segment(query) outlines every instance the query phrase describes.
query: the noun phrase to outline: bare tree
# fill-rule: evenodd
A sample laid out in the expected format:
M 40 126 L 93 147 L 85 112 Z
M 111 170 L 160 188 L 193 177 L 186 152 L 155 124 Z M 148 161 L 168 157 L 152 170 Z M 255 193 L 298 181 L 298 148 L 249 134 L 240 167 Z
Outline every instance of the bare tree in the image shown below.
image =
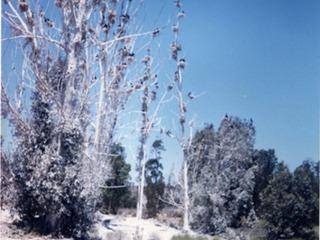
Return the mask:
M 110 175 L 108 156 L 117 127 L 118 120 L 124 113 L 128 99 L 141 88 L 141 80 L 148 73 L 147 80 L 151 77 L 151 71 L 143 71 L 144 62 L 137 61 L 138 53 L 154 40 L 164 28 L 143 33 L 138 28 L 136 16 L 143 3 L 143 0 L 136 4 L 131 1 L 105 0 L 55 0 L 56 9 L 46 1 L 34 3 L 28 0 L 6 1 L 2 13 L 3 20 L 11 29 L 11 36 L 1 41 L 14 41 L 23 58 L 23 63 L 15 62 L 15 68 L 19 69 L 17 88 L 14 96 L 8 92 L 8 86 L 13 82 L 12 78 L 2 78 L 1 86 L 2 92 L 2 116 L 8 118 L 13 127 L 16 144 L 14 157 L 15 169 L 12 185 L 21 191 L 14 207 L 20 209 L 20 214 L 34 220 L 41 212 L 50 231 L 65 229 L 69 235 L 73 235 L 77 225 L 70 229 L 68 222 L 69 216 L 78 211 L 84 214 L 86 221 L 92 222 L 94 209 L 98 202 L 102 187 Z M 38 210 L 28 215 L 24 210 L 33 205 L 39 206 Z M 85 231 L 86 222 L 80 217 L 78 222 L 82 225 L 78 230 Z M 33 196 L 34 202 L 24 203 L 25 194 Z M 149 132 L 155 120 L 155 116 L 148 126 Z M 60 12 L 60 18 L 52 12 Z M 32 104 L 27 102 L 32 95 Z M 70 202 L 75 203 L 74 207 L 70 207 Z M 44 185 L 45 191 L 39 191 Z M 55 205 L 49 206 L 53 200 Z M 49 19 L 53 14 L 55 18 Z M 140 38 L 140 44 L 136 43 Z M 148 80 L 146 86 L 150 85 Z
M 163 94 L 155 109 L 151 115 L 149 109 L 151 102 L 155 101 L 156 99 L 157 92 L 150 90 L 150 85 L 157 85 L 157 75 L 151 76 L 150 71 L 151 67 L 150 64 L 152 60 L 150 53 L 151 49 L 147 47 L 148 54 L 141 61 L 145 63 L 145 72 L 141 81 L 141 86 L 143 89 L 143 93 L 141 106 L 142 122 L 142 126 L 140 129 L 141 133 L 140 142 L 141 144 L 138 148 L 138 159 L 137 167 L 139 175 L 138 178 L 139 184 L 138 188 L 137 209 L 137 218 L 140 219 L 142 218 L 142 202 L 144 189 L 145 177 L 145 167 L 147 155 L 147 148 L 148 138 L 150 134 L 151 130 L 154 130 L 155 126 L 159 125 L 161 120 L 157 115 L 160 108 L 167 94 L 167 91 Z M 150 84 L 151 77 L 155 83 Z
M 179 116 L 180 127 L 181 133 L 181 138 L 175 137 L 169 129 L 166 133 L 169 137 L 174 138 L 179 142 L 182 151 L 183 157 L 182 180 L 177 182 L 177 183 L 182 191 L 182 205 L 176 202 L 176 193 L 170 193 L 169 196 L 170 198 L 168 202 L 182 209 L 183 213 L 183 230 L 188 231 L 189 229 L 189 201 L 188 178 L 188 150 L 190 146 L 192 139 L 192 135 L 193 121 L 190 121 L 190 138 L 188 142 L 186 139 L 185 125 L 186 119 L 185 114 L 187 110 L 187 105 L 182 94 L 182 70 L 186 67 L 186 63 L 185 59 L 179 57 L 179 52 L 183 49 L 179 42 L 178 37 L 179 36 L 180 20 L 186 15 L 181 9 L 181 5 L 180 1 L 176 1 L 175 5 L 179 10 L 176 24 L 172 26 L 172 29 L 175 34 L 174 42 L 171 45 L 171 58 L 175 61 L 176 67 L 176 71 L 174 74 L 173 80 L 171 82 L 168 86 L 168 91 L 175 91 L 177 95 L 175 97 L 178 101 L 178 106 L 179 106 L 177 115 Z M 188 95 L 189 100 L 193 99 L 195 96 L 190 92 Z

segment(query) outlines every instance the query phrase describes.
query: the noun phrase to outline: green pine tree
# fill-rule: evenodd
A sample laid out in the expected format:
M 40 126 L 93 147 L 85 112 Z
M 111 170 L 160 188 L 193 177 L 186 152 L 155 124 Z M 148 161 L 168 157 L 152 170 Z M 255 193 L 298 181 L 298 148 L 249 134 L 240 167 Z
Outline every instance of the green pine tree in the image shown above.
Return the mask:
M 111 154 L 112 172 L 112 176 L 113 176 L 110 180 L 106 181 L 106 187 L 116 187 L 114 188 L 108 188 L 103 191 L 103 207 L 107 209 L 109 213 L 113 214 L 117 214 L 118 209 L 121 207 L 125 207 L 125 200 L 130 197 L 130 192 L 128 187 L 129 183 L 130 177 L 129 173 L 131 169 L 131 166 L 125 162 L 125 155 L 124 148 L 119 144 L 117 144 L 112 147 L 110 154 Z
M 160 162 L 161 156 L 161 151 L 165 151 L 162 140 L 156 140 L 152 146 L 152 152 L 155 153 L 155 158 L 148 160 L 146 164 L 146 169 L 145 174 L 146 178 L 146 187 L 145 192 L 147 199 L 147 206 L 146 204 L 147 211 L 147 215 L 151 218 L 156 216 L 164 207 L 164 202 L 160 200 L 164 194 L 165 184 L 163 175 L 161 171 L 164 168 Z

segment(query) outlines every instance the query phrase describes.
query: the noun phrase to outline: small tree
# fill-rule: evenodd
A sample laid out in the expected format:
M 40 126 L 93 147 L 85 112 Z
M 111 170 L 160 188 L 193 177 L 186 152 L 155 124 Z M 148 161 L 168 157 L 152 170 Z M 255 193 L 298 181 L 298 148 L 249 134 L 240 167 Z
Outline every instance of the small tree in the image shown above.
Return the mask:
M 160 155 L 161 151 L 165 151 L 165 150 L 162 144 L 162 140 L 157 140 L 152 145 L 153 149 L 152 150 L 155 154 L 155 158 L 148 160 L 146 164 L 146 187 L 145 192 L 147 199 L 147 205 L 146 205 L 148 217 L 152 218 L 156 216 L 164 207 L 164 202 L 160 200 L 164 194 L 165 184 L 163 175 L 161 171 L 164 168 L 160 162 L 161 157 Z
M 128 187 L 130 178 L 129 173 L 131 169 L 131 166 L 125 162 L 125 157 L 124 148 L 119 144 L 117 144 L 112 146 L 110 153 L 110 161 L 112 168 L 112 172 L 111 170 L 112 175 L 110 179 L 106 183 L 106 189 L 104 189 L 102 197 L 103 199 L 104 208 L 108 209 L 109 213 L 116 214 L 119 208 L 124 206 L 124 200 L 130 197 L 129 187 Z

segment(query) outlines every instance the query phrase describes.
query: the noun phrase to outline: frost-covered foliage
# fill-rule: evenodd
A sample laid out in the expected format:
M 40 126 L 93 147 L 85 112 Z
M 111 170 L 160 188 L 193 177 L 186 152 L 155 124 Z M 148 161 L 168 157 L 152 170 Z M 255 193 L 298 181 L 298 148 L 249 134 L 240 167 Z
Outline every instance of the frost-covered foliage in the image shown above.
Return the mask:
M 33 100 L 30 120 L 28 122 L 28 128 L 23 132 L 15 132 L 18 141 L 17 146 L 14 152 L 13 161 L 14 184 L 16 192 L 14 207 L 18 212 L 22 220 L 27 222 L 30 225 L 42 223 L 42 232 L 54 232 L 66 235 L 71 235 L 76 230 L 85 230 L 92 219 L 90 215 L 94 209 L 94 202 L 84 195 L 83 180 L 81 171 L 83 166 L 83 158 L 80 150 L 83 145 L 83 129 L 75 122 L 71 125 L 62 124 L 57 119 L 56 113 L 53 109 L 53 102 L 51 98 L 37 87 L 38 91 L 34 92 L 32 99 Z
M 240 225 L 241 217 L 247 218 L 249 214 L 254 215 L 252 197 L 254 185 L 254 172 L 255 168 L 252 162 L 252 158 L 255 130 L 251 122 L 243 121 L 236 117 L 224 117 L 217 132 L 215 134 L 212 126 L 207 128 L 196 134 L 195 141 L 189 155 L 190 159 L 189 180 L 190 192 L 189 190 L 191 209 L 191 225 L 193 229 L 206 233 L 217 234 L 225 231 L 227 227 L 237 227 Z M 252 220 L 256 216 L 249 216 Z
M 67 0 L 45 1 L 18 1 L 10 0 L 3 5 L 3 21 L 12 31 L 6 40 L 14 39 L 15 49 L 21 51 L 22 63 L 18 58 L 14 60 L 10 75 L 1 81 L 2 116 L 10 121 L 14 135 L 14 143 L 10 161 L 13 168 L 7 171 L 11 191 L 16 191 L 10 195 L 13 207 L 28 224 L 43 222 L 45 231 L 73 235 L 80 231 L 84 232 L 93 220 L 93 214 L 101 196 L 101 189 L 110 176 L 109 153 L 117 127 L 118 120 L 125 109 L 127 101 L 135 92 L 149 84 L 148 80 L 152 78 L 151 66 L 156 65 L 151 54 L 141 62 L 137 53 L 148 46 L 159 34 L 163 29 L 143 33 L 138 25 L 137 13 L 143 2 L 135 3 L 131 1 L 82 0 L 76 1 Z M 15 93 L 10 92 L 9 87 L 12 83 L 17 86 Z M 156 99 L 153 91 L 151 98 Z M 140 44 L 134 44 L 140 38 Z

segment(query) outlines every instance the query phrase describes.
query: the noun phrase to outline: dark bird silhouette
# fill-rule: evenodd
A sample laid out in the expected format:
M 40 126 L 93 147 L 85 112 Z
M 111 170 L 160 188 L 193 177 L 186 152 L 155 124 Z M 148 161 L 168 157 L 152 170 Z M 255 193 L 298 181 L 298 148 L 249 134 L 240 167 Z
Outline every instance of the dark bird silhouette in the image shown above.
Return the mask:
M 156 98 L 156 93 L 157 92 L 153 91 L 151 93 L 151 100 L 155 100 Z
M 190 91 L 188 94 L 188 97 L 191 99 L 195 98 L 194 97 L 191 93 Z
M 178 66 L 182 68 L 183 69 L 185 67 L 186 63 L 185 59 L 180 59 L 179 64 L 178 62 Z
M 120 19 L 121 19 L 123 23 L 127 23 L 128 22 L 130 18 L 128 14 L 124 14 L 126 15 L 122 14 L 120 17 Z
M 110 27 L 108 24 L 104 24 L 104 26 L 102 28 L 103 32 L 107 33 L 109 31 Z
M 154 37 L 155 37 L 159 36 L 160 30 L 158 29 L 154 31 L 152 35 Z
M 228 118 L 228 115 L 226 113 L 225 118 Z
M 156 73 L 153 78 L 154 82 L 155 80 L 156 82 L 158 77 Z
M 173 137 L 172 133 L 169 131 L 166 132 L 166 133 L 169 137 Z
M 53 23 L 51 22 L 49 18 L 44 17 L 45 24 L 49 27 L 53 27 Z

